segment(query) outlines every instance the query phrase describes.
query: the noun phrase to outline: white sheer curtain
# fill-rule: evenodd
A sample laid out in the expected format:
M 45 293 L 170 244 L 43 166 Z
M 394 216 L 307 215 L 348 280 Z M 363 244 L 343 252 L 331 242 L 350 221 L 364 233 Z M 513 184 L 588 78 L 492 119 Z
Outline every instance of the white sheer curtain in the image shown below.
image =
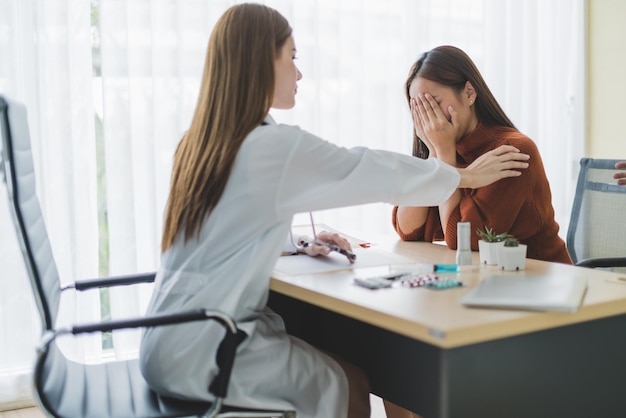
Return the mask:
M 460 47 L 472 57 L 499 102 L 517 127 L 537 143 L 552 187 L 554 205 L 562 236 L 566 233 L 579 159 L 584 151 L 584 1 L 554 0 L 481 0 L 373 1 L 325 1 L 296 3 L 291 20 L 300 57 L 298 63 L 304 75 L 299 87 L 296 108 L 279 119 L 298 124 L 332 141 L 346 146 L 361 145 L 411 153 L 410 117 L 404 100 L 403 85 L 410 67 L 422 53 L 438 45 L 450 44 Z M 316 221 L 351 229 L 391 235 L 390 205 L 375 204 L 316 214 Z
M 91 57 L 90 4 L 80 0 L 64 0 L 46 1 L 0 0 L 0 93 L 27 105 L 39 196 L 62 281 L 97 276 L 98 242 L 95 194 L 95 151 L 91 89 Z M 29 375 L 34 359 L 34 333 L 39 331 L 39 319 L 34 313 L 34 305 L 9 218 L 5 190 L 3 186 L 0 209 L 2 232 L 0 246 L 0 261 L 2 268 L 0 305 L 0 406 L 14 406 L 31 397 Z M 86 321 L 98 318 L 100 314 L 98 294 L 93 293 L 76 300 L 71 292 L 64 297 L 68 315 L 77 316 Z M 84 359 L 85 354 L 96 355 L 101 345 L 95 336 L 84 340 L 85 345 L 65 347 L 69 353 Z
M 180 2 L 112 0 L 100 2 L 100 22 L 102 77 L 102 110 L 103 130 L 106 153 L 106 169 L 110 270 L 111 274 L 154 270 L 158 264 L 162 216 L 168 191 L 173 152 L 182 134 L 188 125 L 194 108 L 209 34 L 216 20 L 232 2 L 205 1 L 201 0 Z M 112 316 L 124 316 L 138 314 L 144 311 L 149 299 L 149 287 L 132 289 L 136 298 L 127 297 L 129 289 L 112 289 L 110 296 Z M 139 333 L 126 331 L 113 333 L 114 345 L 118 356 L 134 355 Z
M 115 274 L 154 270 L 158 265 L 161 218 L 167 194 L 173 150 L 189 122 L 195 105 L 208 37 L 215 20 L 235 1 L 175 0 L 91 0 L 0 0 L 0 93 L 27 103 L 40 195 L 61 276 L 70 280 L 98 275 L 98 237 L 108 236 L 108 273 Z M 584 0 L 387 0 L 277 0 L 263 2 L 280 10 L 292 23 L 299 57 L 297 63 L 303 73 L 295 110 L 272 112 L 279 122 L 296 124 L 346 148 L 359 145 L 411 153 L 411 125 L 402 90 L 408 69 L 421 53 L 437 45 L 452 44 L 463 48 L 475 61 L 495 95 L 519 129 L 538 143 L 552 187 L 557 219 L 565 232 L 578 158 L 582 155 L 584 124 L 583 90 L 584 82 Z M 29 386 L 24 384 L 34 354 L 32 347 L 39 321 L 28 306 L 16 322 L 16 312 L 30 296 L 23 277 L 2 223 L 7 220 L 6 208 L 0 204 L 0 261 L 3 271 L 0 300 L 0 407 L 28 396 Z M 366 230 L 374 234 L 391 234 L 390 205 L 375 204 L 316 213 L 315 219 L 346 231 Z M 140 290 L 110 294 L 112 316 L 131 315 L 144 311 L 151 287 Z M 103 151 L 107 231 L 98 230 L 96 155 Z M 100 307 L 97 293 L 72 302 L 72 313 L 82 320 L 99 315 Z M 135 354 L 137 334 L 114 334 L 115 355 L 121 357 Z M 101 346 L 95 336 L 81 350 L 90 357 L 100 357 Z M 96 151 L 96 134 L 102 126 L 103 150 Z M 34 330 L 24 338 L 23 329 Z

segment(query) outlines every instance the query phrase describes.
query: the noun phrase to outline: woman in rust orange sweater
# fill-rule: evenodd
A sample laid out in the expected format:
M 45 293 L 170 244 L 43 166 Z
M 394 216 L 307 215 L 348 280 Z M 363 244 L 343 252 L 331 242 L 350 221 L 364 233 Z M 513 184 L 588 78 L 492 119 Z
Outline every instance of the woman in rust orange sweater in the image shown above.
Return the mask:
M 559 227 L 554 218 L 550 188 L 536 144 L 517 130 L 496 101 L 472 60 L 460 49 L 450 46 L 441 46 L 423 54 L 411 69 L 406 85 L 406 95 L 410 105 L 415 129 L 413 155 L 420 158 L 435 157 L 453 166 L 464 167 L 486 152 L 504 144 L 515 146 L 523 153 L 530 155 L 529 166 L 519 177 L 506 178 L 481 189 L 459 189 L 445 202 L 437 207 L 394 207 L 392 219 L 395 228 L 402 240 L 427 241 L 444 239 L 450 249 L 457 249 L 456 225 L 458 221 L 471 222 L 471 245 L 473 250 L 478 250 L 476 230 L 488 227 L 498 233 L 507 232 L 515 236 L 521 242 L 528 245 L 527 256 L 531 258 L 572 264 L 564 242 L 558 235 Z

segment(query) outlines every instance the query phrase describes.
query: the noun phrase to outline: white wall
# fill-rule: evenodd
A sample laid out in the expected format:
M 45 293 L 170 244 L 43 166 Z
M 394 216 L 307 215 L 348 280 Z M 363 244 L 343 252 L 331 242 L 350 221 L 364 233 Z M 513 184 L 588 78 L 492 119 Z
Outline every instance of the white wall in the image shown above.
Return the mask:
M 596 158 L 609 158 L 626 159 L 626 27 L 625 21 L 626 15 L 626 0 L 588 0 L 588 62 L 587 141 L 586 155 Z

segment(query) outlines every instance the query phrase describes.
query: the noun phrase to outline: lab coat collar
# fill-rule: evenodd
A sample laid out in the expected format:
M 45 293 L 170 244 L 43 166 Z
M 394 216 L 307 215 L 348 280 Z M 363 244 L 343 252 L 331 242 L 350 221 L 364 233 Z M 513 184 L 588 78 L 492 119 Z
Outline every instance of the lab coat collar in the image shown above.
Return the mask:
M 272 116 L 268 114 L 264 120 L 263 124 L 266 125 L 276 125 L 276 123 Z

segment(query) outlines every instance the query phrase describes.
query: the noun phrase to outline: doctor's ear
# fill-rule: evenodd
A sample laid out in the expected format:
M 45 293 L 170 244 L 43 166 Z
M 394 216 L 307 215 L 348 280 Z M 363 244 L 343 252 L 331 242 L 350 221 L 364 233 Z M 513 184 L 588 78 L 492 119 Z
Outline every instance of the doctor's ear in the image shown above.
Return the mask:
M 470 105 L 471 105 L 476 101 L 476 97 L 477 95 L 475 90 L 473 86 L 470 81 L 467 81 L 464 88 L 464 94 L 468 100 Z

